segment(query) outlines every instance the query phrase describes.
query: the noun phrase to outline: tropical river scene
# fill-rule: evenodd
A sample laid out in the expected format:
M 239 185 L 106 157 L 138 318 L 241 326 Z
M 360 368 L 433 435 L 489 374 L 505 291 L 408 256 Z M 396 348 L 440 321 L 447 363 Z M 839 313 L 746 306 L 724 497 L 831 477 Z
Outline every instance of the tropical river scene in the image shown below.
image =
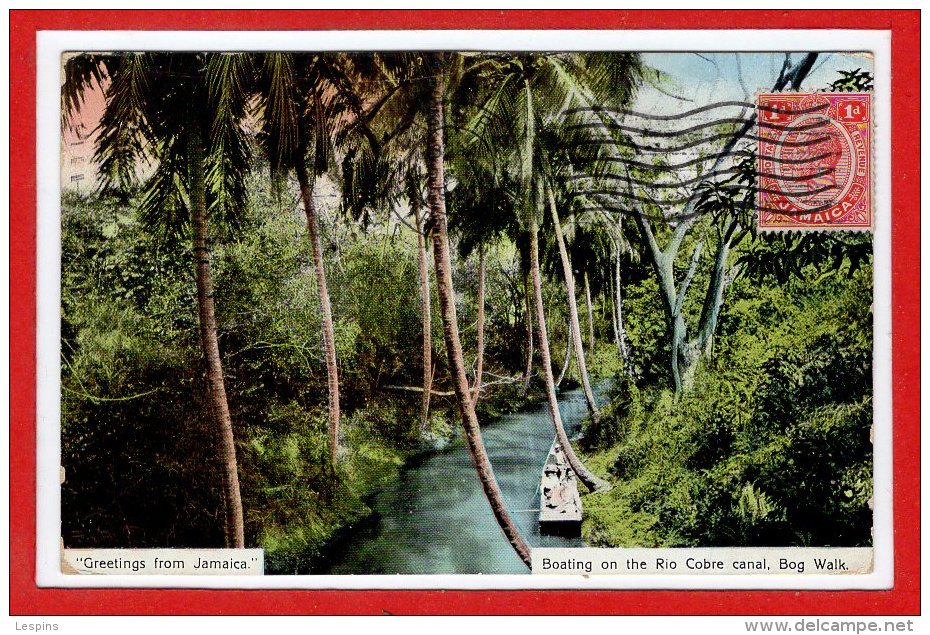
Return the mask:
M 787 231 L 764 231 L 759 222 L 766 125 L 758 120 L 757 94 L 799 93 L 852 95 L 866 103 L 872 88 L 872 56 L 848 52 L 703 53 L 434 51 L 348 52 L 85 52 L 63 55 L 61 137 L 61 537 L 65 548 L 262 548 L 266 574 L 528 574 L 533 547 L 867 547 L 872 545 L 872 353 L 873 253 L 869 230 L 804 231 L 786 215 Z M 818 173 L 817 143 L 834 147 L 834 138 L 797 128 L 775 144 L 815 147 L 783 160 L 817 188 L 792 193 L 830 201 L 852 172 L 842 158 Z

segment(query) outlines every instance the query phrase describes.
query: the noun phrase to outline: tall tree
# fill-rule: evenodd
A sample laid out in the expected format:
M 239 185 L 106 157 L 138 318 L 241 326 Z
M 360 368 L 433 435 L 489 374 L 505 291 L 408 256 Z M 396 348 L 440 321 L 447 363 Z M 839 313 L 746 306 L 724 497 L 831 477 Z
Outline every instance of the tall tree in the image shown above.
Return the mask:
M 538 234 L 550 178 L 545 146 L 541 140 L 546 136 L 555 137 L 572 109 L 583 103 L 580 98 L 591 93 L 601 95 L 611 103 L 624 103 L 629 97 L 636 80 L 637 58 L 629 55 L 581 54 L 568 53 L 543 55 L 503 54 L 491 56 L 466 86 L 483 84 L 491 87 L 482 98 L 477 112 L 465 126 L 476 148 L 493 147 L 503 155 L 518 184 L 516 193 L 521 222 L 529 238 L 530 275 L 534 289 L 536 332 L 538 338 L 550 415 L 557 438 L 563 446 L 572 467 L 586 486 L 593 489 L 607 485 L 583 465 L 572 450 L 559 412 L 551 363 L 539 265 Z M 592 414 L 596 414 L 596 405 L 588 383 L 587 400 Z M 576 339 L 574 343 L 579 359 L 583 359 L 583 345 Z M 567 283 L 574 278 L 570 266 L 564 277 Z M 571 308 L 573 294 L 568 293 Z
M 448 160 L 457 183 L 448 200 L 452 211 L 449 224 L 450 230 L 457 237 L 459 252 L 466 259 L 477 251 L 477 286 L 476 293 L 477 315 L 476 323 L 477 329 L 474 379 L 472 388 L 473 402 L 480 398 L 485 352 L 485 305 L 487 269 L 487 252 L 506 235 L 512 234 L 517 225 L 512 198 L 506 190 L 512 185 L 499 171 L 493 157 L 485 157 L 485 161 L 478 160 L 466 153 L 458 153 Z
M 433 375 L 432 353 L 432 329 L 430 283 L 429 275 L 428 252 L 425 237 L 426 227 L 422 212 L 422 202 L 419 181 L 416 175 L 411 173 L 408 178 L 408 197 L 413 212 L 417 245 L 422 335 L 422 388 L 420 424 L 421 433 L 426 431 L 428 427 Z
M 451 260 L 445 204 L 444 136 L 445 108 L 445 78 L 446 66 L 445 53 L 436 53 L 428 65 L 430 94 L 427 106 L 427 154 L 428 198 L 430 210 L 430 227 L 434 248 L 435 269 L 448 359 L 452 372 L 453 384 L 468 447 L 484 491 L 496 519 L 506 537 L 524 563 L 530 566 L 530 550 L 515 525 L 507 510 L 484 446 L 480 429 L 469 390 L 458 327 L 453 288 Z
M 629 376 L 633 375 L 629 351 L 629 346 L 623 314 L 623 303 L 621 267 L 621 248 L 615 244 L 612 253 L 611 263 L 612 279 L 609 284 L 611 299 L 611 310 L 615 344 L 622 361 L 625 373 Z
M 333 122 L 346 106 L 338 100 L 346 95 L 344 87 L 339 84 L 332 58 L 319 54 L 305 54 L 275 52 L 262 54 L 259 99 L 264 145 L 273 170 L 282 174 L 293 171 L 297 179 L 311 247 L 321 313 L 328 393 L 328 422 L 330 462 L 334 468 L 338 462 L 340 427 L 340 388 L 333 319 L 314 195 L 315 178 L 325 171 L 332 159 Z
M 428 99 L 428 90 L 419 79 L 424 61 L 416 54 L 399 52 L 349 56 L 354 72 L 344 74 L 345 92 L 357 95 L 360 101 L 352 106 L 353 118 L 348 127 L 349 132 L 358 132 L 343 161 L 343 205 L 355 218 L 366 222 L 372 212 L 387 211 L 416 234 L 422 335 L 422 390 L 419 426 L 421 435 L 427 431 L 435 367 L 433 360 L 432 325 L 427 236 L 427 216 L 423 214 L 422 174 L 425 163 L 425 105 Z M 405 200 L 413 217 L 411 225 L 400 211 Z M 358 83 L 370 87 L 362 90 L 354 88 Z M 351 76 L 357 78 L 354 83 L 347 79 Z
M 525 333 L 526 331 L 524 352 L 525 360 L 523 376 L 523 394 L 526 395 L 530 388 L 533 375 L 533 361 L 535 352 L 533 320 L 533 309 L 529 263 L 524 267 L 523 276 L 524 319 Z M 529 257 L 528 252 L 526 258 L 528 263 Z
M 573 345 L 574 335 L 571 321 L 569 318 L 568 327 L 568 333 L 566 345 L 566 351 L 562 368 L 558 377 L 556 380 L 556 389 L 560 387 L 570 365 L 573 354 Z
M 630 130 L 596 103 L 590 102 L 586 106 L 601 122 L 586 125 L 586 131 L 599 146 L 602 162 L 595 175 L 608 188 L 591 190 L 587 193 L 601 208 L 631 217 L 636 225 L 642 245 L 641 252 L 656 275 L 668 325 L 670 356 L 670 376 L 675 390 L 680 393 L 691 385 L 697 366 L 710 352 L 726 290 L 732 279 L 730 252 L 750 233 L 753 198 L 751 191 L 755 168 L 752 158 L 734 161 L 733 155 L 747 155 L 748 150 L 736 150 L 737 145 L 756 124 L 756 112 L 743 117 L 741 123 L 734 124 L 718 151 L 705 154 L 708 167 L 696 177 L 676 187 L 681 197 L 666 201 L 663 194 L 677 185 L 657 178 L 657 174 L 667 174 L 673 169 L 658 162 L 637 161 L 628 155 L 630 147 L 639 152 L 643 147 L 628 138 L 625 131 Z M 807 53 L 794 60 L 789 53 L 772 85 L 772 91 L 799 90 L 818 57 L 818 53 Z M 704 288 L 699 318 L 694 325 L 688 325 L 685 315 L 685 301 L 705 256 L 705 249 L 710 250 L 708 283 Z M 682 276 L 676 275 L 676 265 L 687 244 L 690 248 Z M 670 118 L 646 113 L 636 113 L 642 119 L 662 121 Z M 697 142 L 710 142 L 721 137 L 711 137 Z M 626 111 L 618 111 L 619 116 L 635 115 Z
M 622 54 L 567 54 L 513 55 L 503 54 L 491 56 L 474 77 L 462 83 L 471 89 L 480 82 L 493 88 L 485 91 L 477 112 L 465 127 L 478 152 L 485 152 L 488 147 L 503 147 L 522 190 L 519 194 L 524 228 L 531 233 L 534 226 L 529 217 L 539 212 L 528 204 L 533 180 L 550 172 L 549 154 L 552 150 L 541 141 L 546 137 L 557 138 L 560 130 L 570 119 L 572 110 L 580 106 L 589 95 L 596 95 L 607 104 L 623 104 L 628 100 L 638 76 L 638 61 L 635 56 Z M 592 415 L 597 416 L 597 408 L 584 359 L 584 348 L 580 337 L 573 342 L 587 404 Z M 565 284 L 574 286 L 574 275 L 567 255 L 562 260 Z M 570 314 L 574 315 L 573 322 L 577 322 L 577 303 L 573 293 L 567 293 Z M 562 252 L 565 246 L 558 229 L 556 235 Z M 536 232 L 541 219 L 535 218 Z M 554 204 L 549 209 L 557 215 Z M 554 421 L 561 418 L 553 414 Z
M 568 222 L 563 224 L 565 236 L 571 260 L 576 271 L 583 271 L 587 281 L 586 295 L 591 295 L 592 289 L 601 294 L 606 287 L 609 301 L 614 340 L 625 372 L 631 374 L 628 349 L 622 311 L 621 255 L 630 252 L 630 245 L 626 239 L 624 225 L 615 223 L 611 217 L 590 211 L 582 211 L 568 207 L 572 212 Z M 570 200 L 574 194 L 571 183 L 563 181 L 562 186 L 565 198 Z M 593 308 L 588 300 L 588 325 L 593 324 Z M 593 333 L 589 331 L 589 338 L 593 338 Z
M 106 190 L 132 190 L 138 183 L 143 163 L 153 168 L 142 180 L 139 208 L 143 221 L 169 239 L 190 239 L 192 243 L 202 353 L 206 363 L 210 410 L 217 434 L 225 514 L 224 530 L 227 547 L 244 547 L 245 539 L 234 431 L 227 397 L 218 337 L 213 277 L 210 223 L 215 220 L 234 227 L 244 210 L 246 197 L 244 182 L 250 160 L 245 123 L 252 70 L 248 56 L 235 54 L 157 53 L 131 53 L 107 55 L 81 55 L 68 61 L 63 96 L 66 110 L 71 114 L 82 104 L 84 91 L 101 81 L 105 84 L 106 105 L 100 122 L 95 158 L 101 170 L 101 187 Z
M 430 214 L 424 225 L 432 239 L 437 291 L 439 297 L 445 345 L 457 403 L 467 445 L 480 482 L 493 514 L 506 538 L 524 563 L 530 566 L 530 551 L 508 512 L 486 451 L 468 383 L 458 325 L 452 274 L 451 252 L 446 210 L 445 163 L 445 103 L 446 75 L 450 61 L 445 53 L 424 56 L 400 54 L 378 55 L 375 62 L 389 86 L 386 96 L 381 98 L 371 110 L 371 116 L 364 119 L 375 130 L 384 128 L 383 143 L 374 153 L 390 161 L 390 156 L 405 156 L 404 150 L 396 149 L 392 153 L 388 143 L 406 140 L 407 166 L 412 148 L 425 146 L 425 165 L 427 177 L 427 204 Z M 378 183 L 390 183 L 391 178 L 377 178 L 375 169 L 370 169 L 367 174 L 355 174 L 352 180 L 359 186 L 360 202 L 377 200 Z M 417 121 L 423 121 L 425 134 L 417 135 Z M 377 160 L 368 164 L 373 168 Z
M 590 382 L 582 339 L 576 295 L 574 274 L 570 257 L 563 234 L 561 220 L 559 216 L 551 182 L 547 182 L 546 187 L 547 202 L 551 214 L 562 267 L 562 271 L 565 282 L 569 311 L 571 345 L 570 349 L 574 349 L 580 377 L 589 412 L 596 418 L 599 414 Z M 588 318 L 590 323 L 591 318 L 589 289 L 585 286 L 588 293 Z M 593 350 L 593 328 L 589 345 L 589 350 Z M 584 278 L 587 282 L 587 273 Z
M 485 308 L 486 260 L 486 247 L 482 244 L 479 248 L 478 263 L 478 289 L 477 294 L 478 298 L 477 319 L 476 367 L 472 398 L 473 403 L 477 403 L 482 387 L 482 382 L 485 342 Z
M 589 352 L 593 355 L 595 344 L 595 335 L 594 318 L 590 280 L 589 272 L 585 270 L 583 275 L 584 279 L 584 285 L 586 305 L 589 349 Z

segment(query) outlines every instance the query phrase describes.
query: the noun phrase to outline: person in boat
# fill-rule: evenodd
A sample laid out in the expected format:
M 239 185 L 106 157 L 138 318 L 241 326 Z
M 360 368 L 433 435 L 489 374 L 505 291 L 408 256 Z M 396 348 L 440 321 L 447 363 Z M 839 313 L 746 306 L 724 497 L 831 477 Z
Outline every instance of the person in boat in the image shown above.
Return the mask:
M 547 508 L 556 509 L 564 505 L 572 500 L 571 493 L 565 483 L 563 478 L 565 474 L 563 470 L 560 466 L 550 464 L 545 467 L 542 483 L 542 491 L 543 503 Z

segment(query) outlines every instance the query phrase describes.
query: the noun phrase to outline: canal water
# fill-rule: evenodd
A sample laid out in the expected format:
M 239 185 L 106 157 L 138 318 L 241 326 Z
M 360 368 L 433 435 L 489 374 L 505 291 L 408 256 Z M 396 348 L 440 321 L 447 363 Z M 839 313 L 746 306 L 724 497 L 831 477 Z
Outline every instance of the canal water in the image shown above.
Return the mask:
M 330 553 L 326 573 L 339 574 L 521 574 L 529 572 L 504 537 L 493 517 L 460 434 L 449 447 L 438 453 L 428 455 L 406 467 L 396 483 L 376 495 L 370 503 L 376 515 L 335 546 L 335 553 Z M 583 547 L 581 539 L 541 536 L 538 529 L 539 477 L 554 436 L 547 408 L 543 405 L 505 416 L 482 428 L 485 444 L 507 507 L 522 534 L 532 547 Z M 560 395 L 560 410 L 569 436 L 577 433 L 587 413 L 582 391 L 573 389 Z M 594 393 L 600 398 L 605 388 L 603 384 Z

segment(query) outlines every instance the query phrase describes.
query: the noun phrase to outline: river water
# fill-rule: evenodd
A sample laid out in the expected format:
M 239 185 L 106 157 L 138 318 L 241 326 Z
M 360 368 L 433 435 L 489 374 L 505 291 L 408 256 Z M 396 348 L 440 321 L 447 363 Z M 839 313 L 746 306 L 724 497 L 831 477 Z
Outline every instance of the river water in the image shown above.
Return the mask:
M 375 512 L 374 517 L 335 545 L 325 572 L 335 574 L 518 574 L 529 572 L 506 540 L 493 517 L 464 442 L 460 435 L 445 450 L 424 457 L 405 467 L 396 483 L 374 496 L 370 504 Z M 539 477 L 554 436 L 545 404 L 505 416 L 482 428 L 485 444 L 506 504 L 521 533 L 531 546 L 571 547 L 584 546 L 580 539 L 541 536 L 538 530 Z M 560 395 L 560 409 L 564 424 L 570 436 L 577 432 L 587 413 L 582 391 L 573 389 Z M 602 393 L 605 387 L 601 386 L 594 393 Z

